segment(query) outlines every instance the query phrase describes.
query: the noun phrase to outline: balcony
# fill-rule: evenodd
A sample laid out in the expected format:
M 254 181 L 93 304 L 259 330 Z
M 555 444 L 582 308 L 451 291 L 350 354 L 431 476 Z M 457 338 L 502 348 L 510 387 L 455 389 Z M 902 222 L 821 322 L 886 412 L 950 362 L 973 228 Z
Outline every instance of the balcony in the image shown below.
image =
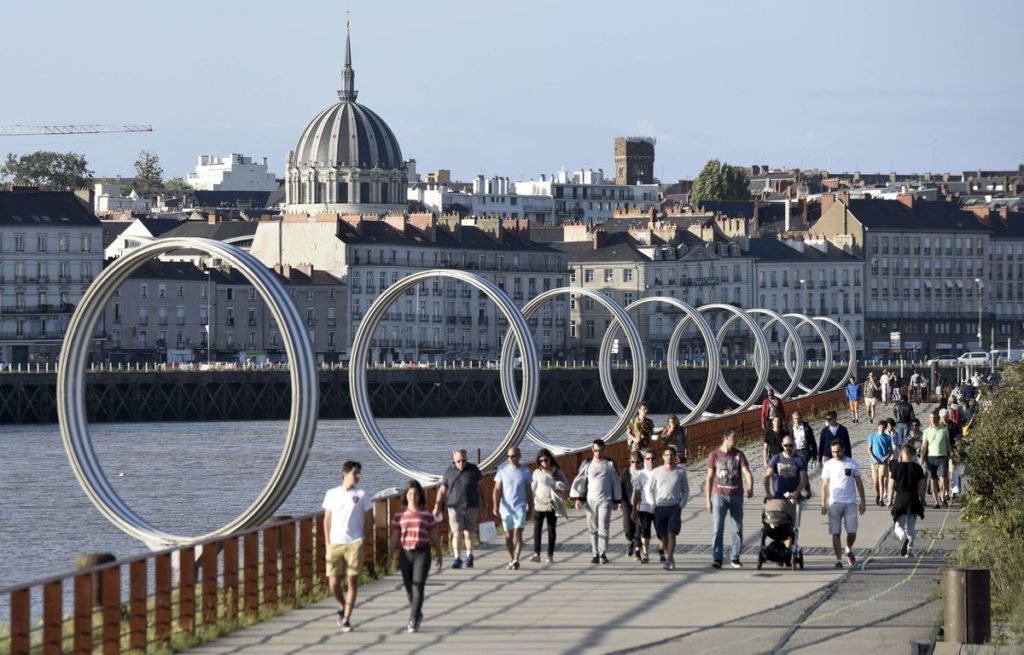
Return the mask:
M 0 313 L 5 314 L 61 314 L 73 312 L 74 307 L 67 303 L 59 305 L 44 304 L 34 305 L 19 304 L 4 306 L 0 309 Z
M 234 327 L 235 323 L 235 319 L 232 317 L 228 317 L 225 322 L 227 327 Z
M 58 279 L 60 283 L 70 283 L 71 281 L 71 276 L 69 275 L 60 275 L 59 274 Z
M 168 318 L 165 316 L 161 316 L 163 317 L 159 317 L 157 322 L 159 326 L 164 326 L 168 325 Z
M 148 325 L 149 321 L 148 316 L 139 316 L 137 320 L 138 325 L 144 325 L 142 326 Z
M 332 328 L 336 326 L 336 318 L 328 318 L 327 321 L 327 327 L 328 327 Z
M 257 325 L 257 321 L 253 318 L 254 319 L 249 319 L 247 322 L 249 327 L 254 327 Z
M 182 326 L 186 325 L 186 319 L 183 317 L 177 317 L 175 322 L 177 326 Z

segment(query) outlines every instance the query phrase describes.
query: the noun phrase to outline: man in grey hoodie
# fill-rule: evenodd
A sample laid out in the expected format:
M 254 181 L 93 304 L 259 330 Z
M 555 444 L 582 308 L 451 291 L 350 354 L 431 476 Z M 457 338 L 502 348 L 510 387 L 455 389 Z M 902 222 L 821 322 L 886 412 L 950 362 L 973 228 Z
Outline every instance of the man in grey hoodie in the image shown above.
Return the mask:
M 674 553 L 677 537 L 681 528 L 681 512 L 688 502 L 690 493 L 686 469 L 677 465 L 677 453 L 674 447 L 668 446 L 662 453 L 662 465 L 652 472 L 650 486 L 655 503 L 654 511 L 656 528 L 664 538 L 667 559 L 663 568 L 670 571 L 675 569 Z
M 593 458 L 582 465 L 571 487 L 570 498 L 576 499 L 575 506 L 578 511 L 585 504 L 593 555 L 591 563 L 608 563 L 607 553 L 612 509 L 620 511 L 622 499 L 622 488 L 613 462 L 604 456 L 605 445 L 603 439 L 595 439 L 592 445 Z

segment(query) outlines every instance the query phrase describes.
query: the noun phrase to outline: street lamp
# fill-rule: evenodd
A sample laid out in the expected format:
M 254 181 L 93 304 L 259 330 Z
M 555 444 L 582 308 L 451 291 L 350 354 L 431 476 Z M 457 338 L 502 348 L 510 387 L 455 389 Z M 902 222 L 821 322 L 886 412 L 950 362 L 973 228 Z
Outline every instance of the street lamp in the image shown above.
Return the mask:
M 801 313 L 805 313 L 804 306 L 804 289 L 806 281 L 805 279 L 799 279 L 800 289 L 800 300 L 799 305 Z
M 206 268 L 204 272 L 208 279 L 207 290 L 207 322 L 205 326 L 207 334 L 207 367 L 210 368 L 211 364 L 212 335 L 211 332 L 211 300 L 212 278 L 212 269 Z
M 978 319 L 977 334 L 979 345 L 979 350 L 983 350 L 983 344 L 982 340 L 983 336 L 982 329 L 982 307 L 983 283 L 982 278 L 975 278 L 974 281 L 977 285 L 978 289 L 977 295 L 978 303 Z

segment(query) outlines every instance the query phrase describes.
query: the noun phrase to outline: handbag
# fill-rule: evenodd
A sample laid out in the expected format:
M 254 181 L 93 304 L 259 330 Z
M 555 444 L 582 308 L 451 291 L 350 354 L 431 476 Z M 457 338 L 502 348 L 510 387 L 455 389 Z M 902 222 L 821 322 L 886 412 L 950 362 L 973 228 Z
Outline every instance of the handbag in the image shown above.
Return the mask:
M 480 522 L 478 527 L 479 533 L 479 538 L 480 542 L 485 544 L 494 543 L 497 541 L 497 532 L 495 524 L 493 521 L 488 521 L 484 522 Z

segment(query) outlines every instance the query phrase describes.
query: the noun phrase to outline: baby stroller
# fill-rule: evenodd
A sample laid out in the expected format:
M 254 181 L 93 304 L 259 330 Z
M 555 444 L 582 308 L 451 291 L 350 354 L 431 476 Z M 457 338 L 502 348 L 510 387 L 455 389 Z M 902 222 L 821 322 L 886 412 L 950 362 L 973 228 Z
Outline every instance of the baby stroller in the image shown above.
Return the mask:
M 802 570 L 804 566 L 804 553 L 798 542 L 800 519 L 800 503 L 792 503 L 782 498 L 769 498 L 765 500 L 762 515 L 761 541 L 758 557 L 757 568 L 761 569 L 766 561 L 774 562 L 781 566 L 789 567 L 795 570 L 798 566 Z M 791 538 L 791 547 L 787 548 L 784 542 Z

